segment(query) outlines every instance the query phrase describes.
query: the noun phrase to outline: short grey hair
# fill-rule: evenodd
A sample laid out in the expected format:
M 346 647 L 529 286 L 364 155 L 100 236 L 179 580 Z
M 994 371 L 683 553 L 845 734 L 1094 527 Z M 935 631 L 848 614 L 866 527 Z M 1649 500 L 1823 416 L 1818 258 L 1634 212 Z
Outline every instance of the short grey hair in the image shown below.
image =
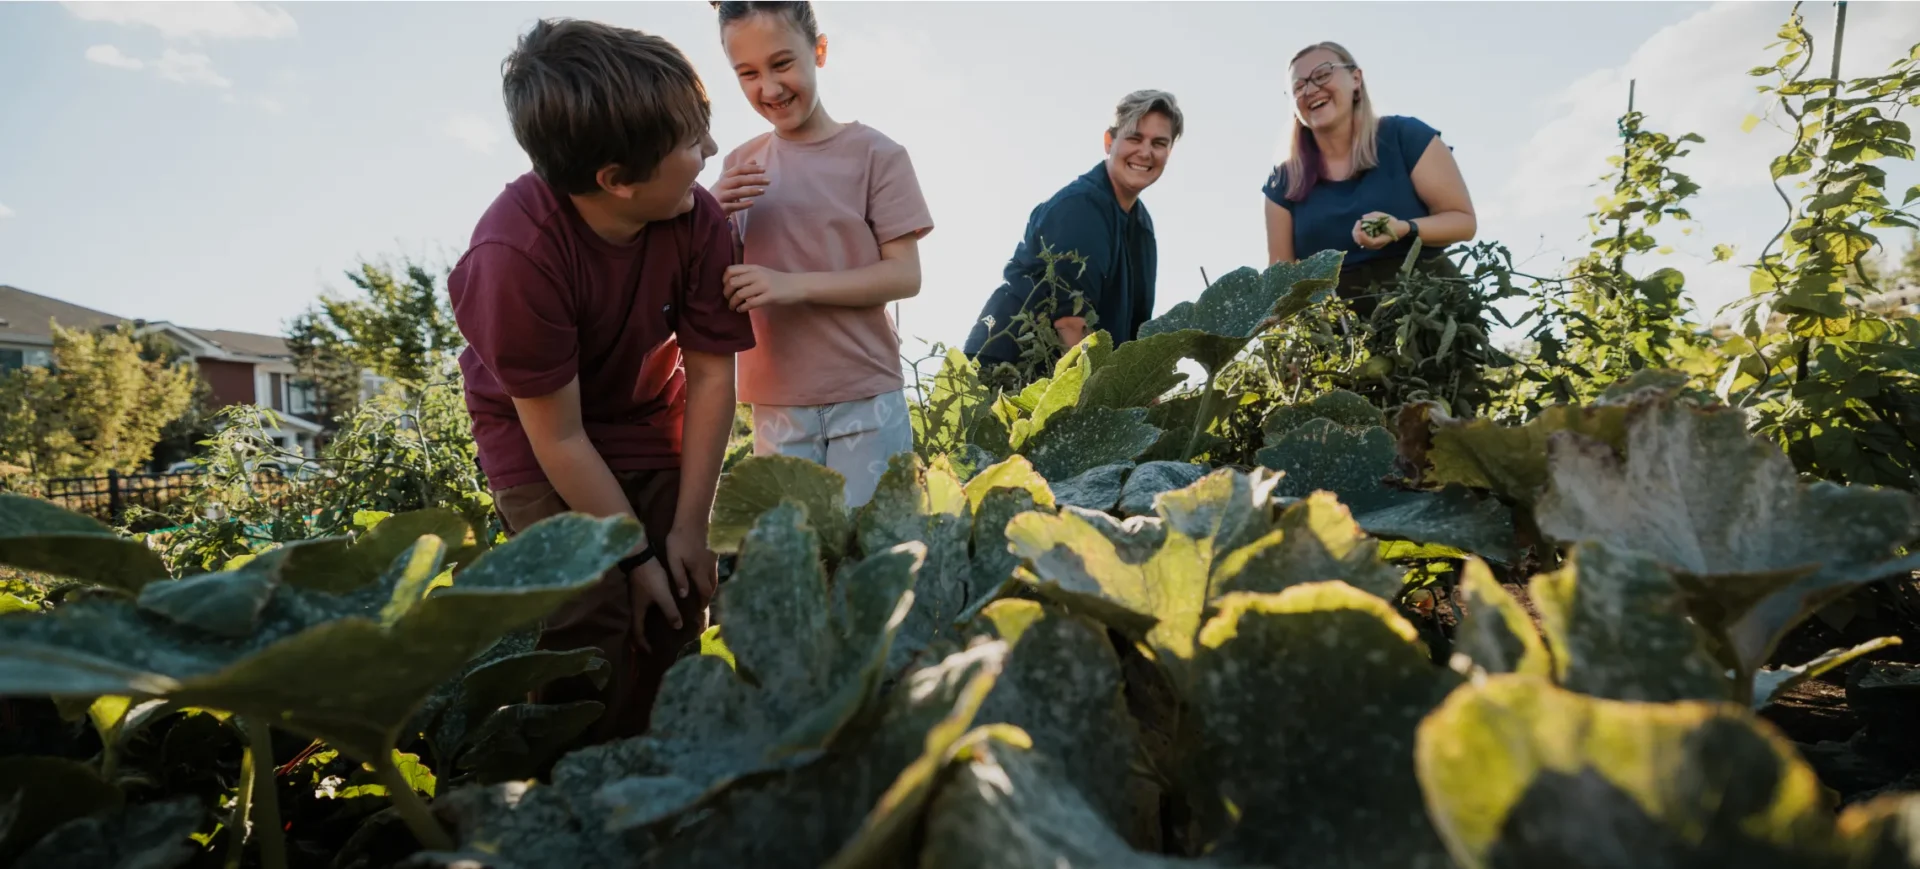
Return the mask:
M 1171 122 L 1173 138 L 1176 142 L 1183 134 L 1184 118 L 1175 98 L 1170 92 L 1153 89 L 1141 89 L 1128 94 L 1116 105 L 1114 122 L 1107 132 L 1117 137 L 1132 132 L 1146 115 L 1156 112 L 1166 115 Z

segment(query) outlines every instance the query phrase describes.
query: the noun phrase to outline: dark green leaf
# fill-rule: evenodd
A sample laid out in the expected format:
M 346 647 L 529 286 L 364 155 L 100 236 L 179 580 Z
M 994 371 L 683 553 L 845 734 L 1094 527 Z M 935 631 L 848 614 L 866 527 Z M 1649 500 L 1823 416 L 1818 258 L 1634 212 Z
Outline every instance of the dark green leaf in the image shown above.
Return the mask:
M 844 499 L 844 477 L 822 464 L 791 456 L 769 455 L 745 458 L 736 464 L 718 485 L 709 532 L 709 546 L 717 553 L 735 553 L 759 516 L 787 499 L 800 506 L 809 525 L 818 534 L 823 551 L 835 561 L 844 553 L 852 522 Z
M 106 526 L 86 516 L 63 509 L 47 501 L 10 493 L 0 493 L 0 564 L 135 592 L 151 580 L 165 578 L 168 573 L 159 555 L 140 542 L 123 537 Z

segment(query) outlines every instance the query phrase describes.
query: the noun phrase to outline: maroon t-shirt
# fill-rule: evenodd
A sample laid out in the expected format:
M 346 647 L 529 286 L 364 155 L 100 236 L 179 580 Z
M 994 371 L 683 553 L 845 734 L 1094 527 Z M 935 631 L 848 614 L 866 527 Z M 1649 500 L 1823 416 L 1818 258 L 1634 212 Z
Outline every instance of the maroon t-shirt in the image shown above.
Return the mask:
M 447 282 L 455 318 L 469 345 L 460 358 L 481 468 L 495 490 L 545 479 L 510 399 L 550 395 L 578 375 L 584 430 L 612 471 L 678 467 L 686 397 L 680 350 L 736 354 L 754 346 L 749 316 L 729 310 L 724 295 L 724 272 L 735 260 L 729 224 L 712 194 L 696 185 L 692 212 L 647 225 L 634 242 L 609 243 L 587 226 L 568 197 L 557 195 L 531 171 L 507 185 L 484 214 Z

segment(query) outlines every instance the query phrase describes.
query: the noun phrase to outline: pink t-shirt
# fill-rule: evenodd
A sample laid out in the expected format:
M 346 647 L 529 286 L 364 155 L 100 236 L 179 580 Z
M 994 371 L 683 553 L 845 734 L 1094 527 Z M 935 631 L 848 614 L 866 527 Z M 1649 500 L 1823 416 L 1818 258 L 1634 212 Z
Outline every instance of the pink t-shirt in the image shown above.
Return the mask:
M 878 131 L 854 121 L 822 142 L 795 143 L 768 132 L 738 147 L 725 158 L 723 168 L 756 159 L 767 176 L 767 188 L 748 209 L 733 214 L 745 249 L 740 261 L 790 273 L 847 271 L 880 262 L 880 244 L 910 235 L 923 236 L 932 229 L 932 220 L 905 149 Z M 762 307 L 750 312 L 756 346 L 737 355 L 739 399 L 750 404 L 819 405 L 864 399 L 903 387 L 897 330 L 885 305 L 861 308 L 803 303 Z

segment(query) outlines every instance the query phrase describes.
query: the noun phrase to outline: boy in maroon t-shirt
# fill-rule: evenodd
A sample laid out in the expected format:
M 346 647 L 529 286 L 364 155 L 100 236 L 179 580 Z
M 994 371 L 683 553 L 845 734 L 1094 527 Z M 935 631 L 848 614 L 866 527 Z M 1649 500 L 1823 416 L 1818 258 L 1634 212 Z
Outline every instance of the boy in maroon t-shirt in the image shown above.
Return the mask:
M 660 680 L 678 650 L 704 630 L 716 580 L 716 557 L 706 544 L 709 516 L 735 408 L 734 354 L 754 346 L 749 317 L 730 310 L 724 295 L 725 272 L 735 259 L 729 224 L 714 198 L 694 181 L 717 148 L 708 133 L 710 107 L 698 76 L 680 50 L 658 37 L 587 21 L 541 21 L 523 36 L 504 67 L 504 93 L 515 137 L 535 168 L 507 185 L 483 215 L 448 282 L 455 318 L 469 346 L 460 359 L 480 462 L 509 534 L 563 511 L 637 517 L 646 538 L 618 568 L 556 612 L 542 628 L 541 649 L 597 648 L 612 666 L 606 688 L 597 690 L 583 677 L 548 687 L 543 702 L 602 701 L 607 708 L 587 738 L 595 742 L 644 732 Z

